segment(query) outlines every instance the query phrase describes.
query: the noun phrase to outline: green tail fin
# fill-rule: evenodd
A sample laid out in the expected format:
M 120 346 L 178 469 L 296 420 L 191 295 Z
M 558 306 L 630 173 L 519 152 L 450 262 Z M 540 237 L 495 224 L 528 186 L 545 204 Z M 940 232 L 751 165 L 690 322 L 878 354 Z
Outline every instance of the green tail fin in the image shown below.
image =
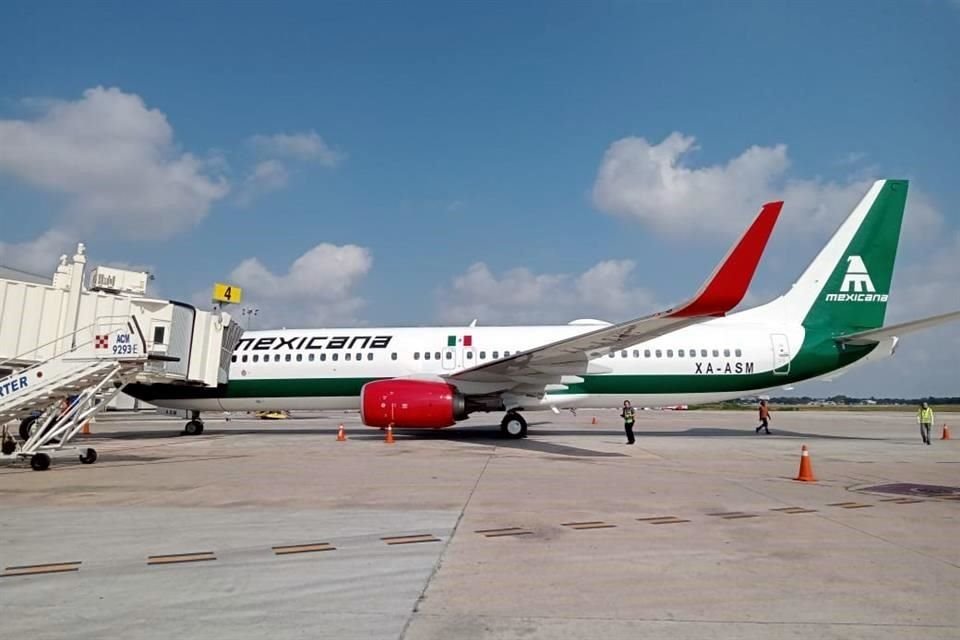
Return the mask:
M 789 311 L 804 318 L 803 325 L 808 328 L 815 327 L 839 334 L 883 327 L 908 188 L 907 180 L 878 180 L 872 187 L 790 291 L 779 300 Z

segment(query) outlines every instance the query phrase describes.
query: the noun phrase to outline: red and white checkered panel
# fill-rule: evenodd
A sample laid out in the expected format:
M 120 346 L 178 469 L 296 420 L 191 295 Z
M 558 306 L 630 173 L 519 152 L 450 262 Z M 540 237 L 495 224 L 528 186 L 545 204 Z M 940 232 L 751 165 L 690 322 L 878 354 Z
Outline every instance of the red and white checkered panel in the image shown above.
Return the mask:
M 109 335 L 96 335 L 95 338 L 95 349 L 105 349 L 109 348 Z

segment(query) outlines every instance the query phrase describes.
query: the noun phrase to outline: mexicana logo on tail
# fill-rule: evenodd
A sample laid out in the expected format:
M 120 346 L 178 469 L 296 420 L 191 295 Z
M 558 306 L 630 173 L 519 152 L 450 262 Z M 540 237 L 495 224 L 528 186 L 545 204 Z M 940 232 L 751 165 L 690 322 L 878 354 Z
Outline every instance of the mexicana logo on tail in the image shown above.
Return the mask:
M 827 293 L 825 301 L 848 302 L 886 302 L 889 294 L 878 294 L 861 255 L 852 255 L 847 257 L 848 266 L 841 285 L 839 293 Z

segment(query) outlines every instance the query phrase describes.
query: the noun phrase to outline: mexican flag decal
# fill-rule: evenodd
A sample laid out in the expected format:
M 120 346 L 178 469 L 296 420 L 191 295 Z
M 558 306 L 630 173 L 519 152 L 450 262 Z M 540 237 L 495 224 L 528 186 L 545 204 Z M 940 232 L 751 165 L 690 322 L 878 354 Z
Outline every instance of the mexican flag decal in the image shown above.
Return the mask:
M 448 335 L 447 346 L 450 347 L 454 347 L 458 345 L 468 347 L 472 346 L 472 335 L 466 335 L 459 338 L 454 335 Z

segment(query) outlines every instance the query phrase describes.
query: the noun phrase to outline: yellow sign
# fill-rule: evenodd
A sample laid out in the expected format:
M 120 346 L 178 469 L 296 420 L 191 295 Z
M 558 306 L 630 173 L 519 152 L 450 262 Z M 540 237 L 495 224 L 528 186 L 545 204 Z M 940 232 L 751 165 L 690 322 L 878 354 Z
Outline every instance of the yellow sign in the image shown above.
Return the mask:
M 221 283 L 217 283 L 214 285 L 213 296 L 213 301 L 225 303 L 240 303 L 242 299 L 242 288 L 228 284 Z

